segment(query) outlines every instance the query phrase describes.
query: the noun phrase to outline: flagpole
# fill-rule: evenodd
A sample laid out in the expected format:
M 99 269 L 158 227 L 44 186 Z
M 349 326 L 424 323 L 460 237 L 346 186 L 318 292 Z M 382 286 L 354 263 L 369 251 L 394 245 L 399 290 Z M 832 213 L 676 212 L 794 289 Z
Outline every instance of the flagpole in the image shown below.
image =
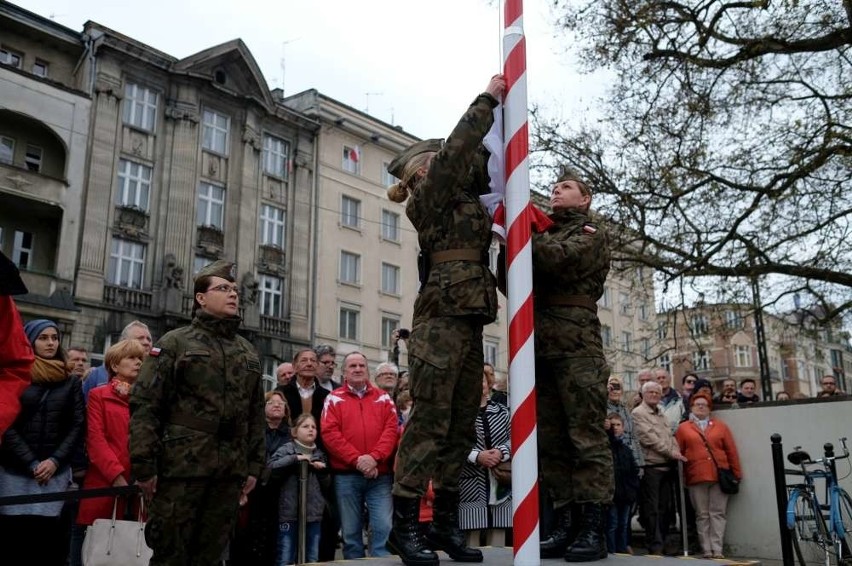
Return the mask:
M 513 524 L 514 566 L 540 566 L 540 553 L 538 476 L 532 276 L 531 224 L 529 210 L 529 150 L 527 106 L 526 59 L 522 0 L 504 0 L 503 70 L 507 83 L 504 105 L 503 125 L 505 154 L 507 249 L 507 298 L 509 314 L 509 362 L 511 414 Z

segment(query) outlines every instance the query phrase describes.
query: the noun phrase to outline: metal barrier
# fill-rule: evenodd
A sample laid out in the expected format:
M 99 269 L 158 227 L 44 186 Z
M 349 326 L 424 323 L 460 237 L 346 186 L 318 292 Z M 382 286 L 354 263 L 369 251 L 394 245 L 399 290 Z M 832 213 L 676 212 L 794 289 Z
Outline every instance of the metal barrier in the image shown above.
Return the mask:
M 780 534 L 783 566 L 793 566 L 794 562 L 791 533 L 787 527 L 786 518 L 786 509 L 788 496 L 786 478 L 787 472 L 785 471 L 782 438 L 780 434 L 776 433 L 771 436 L 772 460 L 779 528 Z
M 135 495 L 139 493 L 139 488 L 135 485 L 130 485 L 126 486 L 88 489 L 86 490 L 71 490 L 60 492 L 24 495 L 17 495 L 0 497 L 0 506 L 16 505 L 23 504 L 48 502 L 55 501 L 69 501 L 97 497 L 129 495 Z

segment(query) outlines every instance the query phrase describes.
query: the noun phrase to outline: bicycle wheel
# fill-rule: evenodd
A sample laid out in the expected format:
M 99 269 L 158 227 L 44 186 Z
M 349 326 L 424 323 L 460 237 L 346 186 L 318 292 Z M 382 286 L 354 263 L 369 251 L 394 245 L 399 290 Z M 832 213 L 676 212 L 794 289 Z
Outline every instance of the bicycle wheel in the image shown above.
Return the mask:
M 820 511 L 812 494 L 805 491 L 798 496 L 795 507 L 795 522 L 791 534 L 794 550 L 800 566 L 814 566 L 819 565 L 830 566 L 831 546 L 831 541 L 825 519 Z
M 835 550 L 839 552 L 837 559 L 838 565 L 852 565 L 852 498 L 844 489 L 838 489 L 838 508 L 834 518 L 838 523 L 834 525 L 835 532 L 838 536 L 838 543 Z

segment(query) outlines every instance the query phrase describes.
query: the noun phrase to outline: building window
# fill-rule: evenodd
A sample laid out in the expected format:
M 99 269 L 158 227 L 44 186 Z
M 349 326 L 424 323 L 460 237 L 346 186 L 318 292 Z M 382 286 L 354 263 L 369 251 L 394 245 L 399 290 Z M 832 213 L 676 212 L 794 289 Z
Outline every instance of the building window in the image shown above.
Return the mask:
M 656 333 L 658 339 L 662 340 L 667 337 L 668 326 L 666 320 L 660 320 L 657 324 L 657 329 Z
M 261 230 L 261 245 L 274 246 L 284 249 L 285 219 L 285 211 L 281 208 L 266 204 L 263 204 L 261 208 L 260 226 Z
M 264 153 L 263 160 L 265 173 L 277 177 L 286 179 L 289 171 L 289 143 L 282 139 L 269 135 L 264 135 Z
M 649 310 L 648 305 L 646 302 L 642 302 L 639 306 L 639 317 L 641 321 L 646 321 L 648 318 L 648 312 Z
M 0 49 L 0 64 L 2 64 L 16 68 L 21 69 L 22 65 L 22 58 L 21 54 L 2 48 L 4 49 Z
M 264 393 L 271 391 L 278 386 L 277 379 L 277 368 L 279 364 L 278 359 L 270 356 L 264 356 L 262 362 L 262 373 Z
M 193 276 L 195 275 L 202 269 L 208 265 L 210 265 L 214 260 L 205 256 L 195 255 L 193 262 Z
M 708 351 L 699 351 L 693 352 L 693 367 L 695 371 L 708 370 L 710 367 L 710 360 Z
M 14 156 L 15 140 L 4 136 L 0 136 L 0 163 L 13 164 L 14 160 Z
M 47 78 L 48 74 L 48 69 L 49 65 L 45 62 L 40 60 L 36 60 L 36 61 L 33 65 L 32 69 L 32 73 L 37 76 L 44 78 Z
M 602 296 L 599 298 L 598 303 L 600 307 L 607 308 L 611 308 L 611 302 L 610 291 L 608 287 L 604 287 Z
M 120 158 L 118 170 L 118 190 L 117 194 L 118 204 L 124 206 L 130 206 L 147 211 L 149 206 L 149 197 L 152 174 L 152 168 L 147 166 Z
M 389 349 L 394 346 L 391 339 L 393 332 L 400 327 L 400 318 L 396 316 L 385 314 L 383 314 L 381 321 L 381 340 L 382 348 Z
M 211 110 L 204 110 L 203 115 L 203 137 L 202 148 L 223 155 L 228 155 L 229 131 L 229 127 L 230 117 Z
M 484 362 L 489 364 L 496 368 L 496 366 L 499 348 L 499 343 L 494 341 L 488 340 L 484 340 L 483 344 Z
M 27 269 L 32 266 L 34 237 L 33 233 L 16 230 L 14 234 L 12 261 L 21 269 Z
M 726 326 L 730 329 L 742 329 L 744 326 L 744 319 L 741 313 L 737 311 L 730 310 L 725 312 L 725 322 Z
M 632 352 L 632 333 L 625 331 L 621 332 L 623 351 L 626 352 Z
M 43 153 L 40 147 L 29 144 L 26 146 L 25 161 L 25 165 L 28 170 L 34 172 L 40 172 L 42 163 L 42 157 Z
M 703 314 L 691 316 L 689 324 L 690 331 L 693 336 L 700 336 L 707 335 L 709 331 L 709 328 L 707 316 Z
M 395 176 L 391 175 L 388 171 L 389 162 L 383 162 L 381 171 L 382 175 L 381 181 L 384 187 L 388 187 L 394 184 L 399 181 Z
M 747 345 L 737 345 L 735 348 L 735 361 L 736 367 L 741 368 L 749 367 L 753 366 L 752 361 L 751 347 Z
M 260 314 L 266 316 L 280 318 L 282 314 L 283 282 L 280 278 L 264 275 L 259 276 L 260 306 Z
M 384 209 L 382 211 L 382 239 L 397 242 L 399 241 L 399 227 L 400 215 L 394 212 Z
M 153 131 L 157 112 L 158 98 L 158 94 L 151 89 L 132 83 L 127 83 L 125 87 L 125 93 L 123 119 L 124 123 L 147 131 Z
M 346 171 L 353 174 L 360 174 L 360 151 L 358 147 L 343 146 L 343 153 L 342 168 Z
M 118 238 L 113 238 L 108 271 L 108 283 L 125 287 L 138 289 L 142 288 L 144 273 L 145 253 L 146 249 L 145 245 Z
M 397 266 L 382 262 L 381 288 L 383 293 L 395 295 L 399 295 L 400 291 L 399 278 L 400 280 L 400 268 Z
M 612 344 L 612 333 L 611 328 L 607 325 L 602 325 L 601 328 L 602 343 L 604 347 L 609 348 Z
M 619 310 L 620 314 L 624 315 L 628 315 L 630 311 L 631 304 L 630 302 L 630 298 L 628 294 L 624 292 L 619 292 Z
M 643 338 L 641 342 L 641 353 L 644 359 L 649 360 L 651 359 L 651 341 L 647 338 Z
M 356 307 L 346 306 L 340 308 L 339 315 L 339 338 L 343 340 L 353 341 L 357 341 L 359 333 L 358 331 L 360 312 Z
M 670 373 L 671 365 L 671 360 L 669 354 L 663 354 L 657 358 L 657 364 L 668 372 Z
M 360 284 L 360 255 L 355 254 L 345 251 L 341 251 L 340 268 L 340 279 L 341 283 L 344 283 L 356 285 Z
M 360 226 L 360 209 L 361 203 L 359 200 L 343 195 L 341 201 L 341 224 L 348 227 L 357 228 Z
M 197 226 L 211 226 L 223 230 L 224 222 L 224 201 L 225 191 L 223 187 L 218 186 L 202 182 L 199 186 L 197 209 Z

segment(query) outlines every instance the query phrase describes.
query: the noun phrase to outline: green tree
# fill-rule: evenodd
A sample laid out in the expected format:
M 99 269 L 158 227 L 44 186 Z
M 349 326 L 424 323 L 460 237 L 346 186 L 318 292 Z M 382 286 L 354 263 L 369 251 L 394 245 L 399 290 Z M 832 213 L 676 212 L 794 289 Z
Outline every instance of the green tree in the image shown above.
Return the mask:
M 852 309 L 852 66 L 852 0 L 764 0 L 742 1 L 704 0 L 552 0 L 562 29 L 573 38 L 574 51 L 586 71 L 605 70 L 614 77 L 596 123 L 563 124 L 535 111 L 533 149 L 549 163 L 572 166 L 589 179 L 596 191 L 595 207 L 612 219 L 622 261 L 650 266 L 663 275 L 667 283 L 688 278 L 711 279 L 716 289 L 761 276 L 766 304 L 797 294 L 802 302 L 821 305 L 828 319 Z

